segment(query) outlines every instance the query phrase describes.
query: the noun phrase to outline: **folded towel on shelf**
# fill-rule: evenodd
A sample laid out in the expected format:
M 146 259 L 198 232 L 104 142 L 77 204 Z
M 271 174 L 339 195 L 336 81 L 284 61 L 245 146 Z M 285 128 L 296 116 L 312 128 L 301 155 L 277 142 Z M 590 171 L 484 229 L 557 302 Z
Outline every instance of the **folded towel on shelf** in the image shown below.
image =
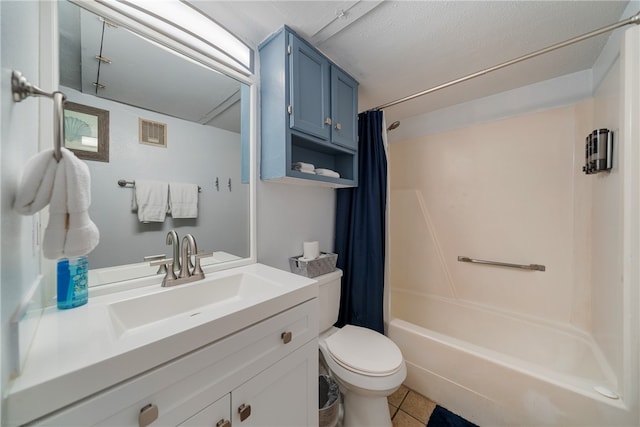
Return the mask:
M 23 215 L 33 215 L 50 203 L 54 180 L 58 163 L 55 159 L 53 149 L 49 149 L 41 152 L 30 158 L 25 165 L 17 190 L 14 205 L 14 209 L 19 213 Z
M 132 201 L 132 210 L 137 211 L 139 221 L 144 223 L 153 222 L 164 222 L 168 208 L 168 183 L 159 181 L 147 180 L 136 180 L 134 185 Z
M 316 168 L 314 172 L 318 175 L 326 176 L 336 178 L 340 178 L 340 174 L 337 172 L 330 169 L 320 168 Z
M 175 218 L 197 218 L 198 214 L 198 185 L 189 183 L 173 183 L 172 181 L 169 185 L 169 208 L 168 212 Z
M 89 217 L 88 211 L 91 201 L 89 167 L 66 148 L 61 149 L 62 156 L 57 165 L 51 196 L 49 212 L 49 221 L 44 234 L 42 246 L 44 256 L 50 259 L 83 256 L 91 252 L 99 242 L 99 230 Z
M 292 163 L 292 169 L 304 172 L 313 172 L 315 168 L 316 167 L 312 164 L 303 162 L 296 162 Z

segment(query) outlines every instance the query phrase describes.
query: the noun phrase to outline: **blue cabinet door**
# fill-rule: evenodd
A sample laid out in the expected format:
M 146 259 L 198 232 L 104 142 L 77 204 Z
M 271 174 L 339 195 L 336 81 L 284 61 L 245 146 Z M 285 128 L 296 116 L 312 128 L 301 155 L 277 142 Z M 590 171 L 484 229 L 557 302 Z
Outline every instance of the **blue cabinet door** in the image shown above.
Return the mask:
M 289 61 L 290 69 L 290 127 L 328 141 L 330 137 L 331 128 L 330 124 L 329 83 L 329 62 L 315 50 L 290 33 L 289 40 L 291 49 Z
M 331 70 L 331 102 L 332 124 L 331 139 L 332 143 L 351 149 L 356 150 L 358 141 L 357 132 L 357 111 L 358 83 L 352 78 L 336 67 L 332 65 Z

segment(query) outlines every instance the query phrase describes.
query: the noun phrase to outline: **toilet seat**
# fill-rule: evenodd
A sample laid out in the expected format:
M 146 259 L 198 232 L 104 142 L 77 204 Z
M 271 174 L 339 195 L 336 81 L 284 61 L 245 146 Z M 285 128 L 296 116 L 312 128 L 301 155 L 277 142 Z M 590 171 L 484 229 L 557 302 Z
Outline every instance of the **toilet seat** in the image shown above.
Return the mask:
M 401 352 L 394 342 L 385 336 L 370 329 L 351 325 L 346 325 L 325 339 L 327 349 L 335 362 L 348 370 L 362 375 L 378 377 L 391 375 L 397 372 L 404 366 Z

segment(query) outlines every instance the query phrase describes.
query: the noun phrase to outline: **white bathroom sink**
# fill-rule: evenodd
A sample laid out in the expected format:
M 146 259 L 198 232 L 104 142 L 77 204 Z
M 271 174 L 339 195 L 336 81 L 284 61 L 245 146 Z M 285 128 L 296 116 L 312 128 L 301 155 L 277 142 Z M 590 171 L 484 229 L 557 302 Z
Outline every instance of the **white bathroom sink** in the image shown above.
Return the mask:
M 119 290 L 92 294 L 87 304 L 71 310 L 59 310 L 55 305 L 45 308 L 21 372 L 12 383 L 10 395 L 7 399 L 8 413 L 24 421 L 10 424 L 22 425 L 51 411 L 99 393 L 128 379 L 173 360 L 317 297 L 318 288 L 315 280 L 257 263 L 252 263 L 223 270 L 206 272 L 205 279 L 168 288 L 161 287 L 162 276 L 154 275 L 141 286 L 134 282 L 122 285 Z
M 108 311 L 115 327 L 119 334 L 147 325 L 157 322 L 179 322 L 189 318 L 204 315 L 213 310 L 228 312 L 250 303 L 254 303 L 278 293 L 278 288 L 283 287 L 275 282 L 267 280 L 257 275 L 245 272 L 239 272 L 234 274 L 210 279 L 205 278 L 201 281 L 164 288 L 159 292 L 108 304 Z

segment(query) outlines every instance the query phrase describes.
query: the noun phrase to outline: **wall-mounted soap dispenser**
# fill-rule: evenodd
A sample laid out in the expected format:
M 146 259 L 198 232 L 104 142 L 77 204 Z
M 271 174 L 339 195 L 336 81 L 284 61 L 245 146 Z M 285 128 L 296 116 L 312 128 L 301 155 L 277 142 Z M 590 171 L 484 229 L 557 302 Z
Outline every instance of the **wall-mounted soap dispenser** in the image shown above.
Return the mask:
M 582 170 L 587 174 L 593 174 L 604 171 L 610 170 L 612 166 L 613 140 L 613 132 L 607 129 L 594 130 L 594 131 L 586 137 L 585 148 L 585 165 Z

